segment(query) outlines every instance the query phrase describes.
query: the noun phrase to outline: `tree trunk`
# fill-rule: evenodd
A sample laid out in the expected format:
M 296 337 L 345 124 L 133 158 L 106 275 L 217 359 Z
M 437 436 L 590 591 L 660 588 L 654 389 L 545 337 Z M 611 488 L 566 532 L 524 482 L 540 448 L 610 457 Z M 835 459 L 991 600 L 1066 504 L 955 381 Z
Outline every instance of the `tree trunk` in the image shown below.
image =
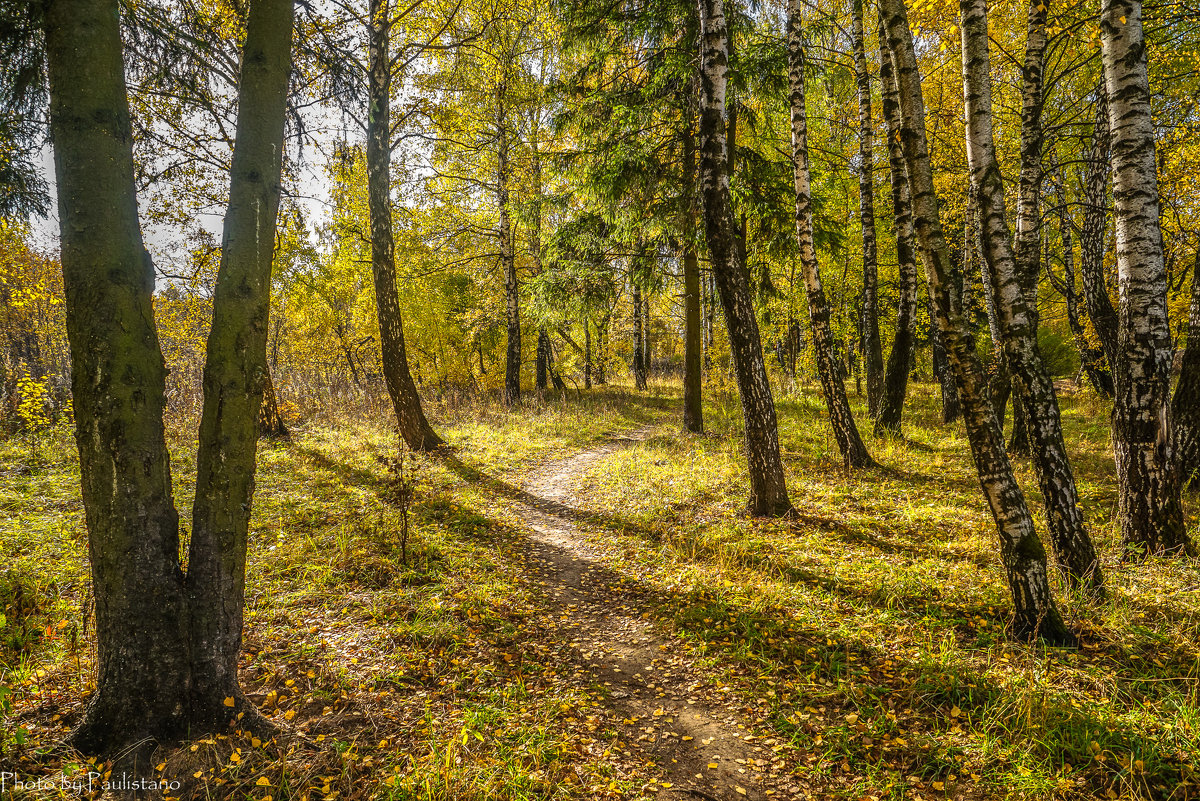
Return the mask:
M 883 400 L 885 377 L 879 326 L 878 293 L 878 267 L 873 188 L 873 131 L 870 78 L 865 49 L 864 37 L 863 0 L 853 0 L 853 58 L 857 89 L 859 124 L 859 176 L 860 214 L 863 248 L 863 291 L 860 324 L 869 414 L 873 419 L 878 417 Z
M 1106 360 L 1103 350 L 1090 345 L 1079 311 L 1079 298 L 1076 289 L 1073 234 L 1066 204 L 1065 181 L 1059 164 L 1056 183 L 1056 200 L 1060 233 L 1064 274 L 1062 282 L 1058 282 L 1051 270 L 1047 269 L 1047 273 L 1055 287 L 1064 298 L 1068 321 L 1081 361 L 1081 366 L 1096 392 L 1104 397 L 1111 398 L 1113 394 L 1112 374 L 1105 368 Z
M 813 233 L 805 101 L 804 61 L 799 0 L 790 0 L 787 27 L 787 44 L 793 160 L 795 181 L 797 238 L 802 271 L 806 286 L 811 325 L 818 366 L 830 420 L 844 463 L 848 467 L 868 467 L 874 464 L 859 434 L 849 406 L 844 384 L 839 377 L 830 322 L 829 307 L 822 286 L 814 244 Z
M 704 350 L 703 359 L 703 369 L 705 376 L 711 372 L 712 366 L 713 335 L 717 300 L 716 295 L 714 274 L 710 267 L 708 273 L 702 276 L 705 299 L 703 321 L 703 346 Z
M 701 341 L 700 298 L 700 276 L 697 255 L 690 237 L 684 247 L 683 268 L 685 303 L 685 322 L 683 424 L 684 429 L 693 433 L 703 433 Z
M 899 434 L 915 343 L 914 327 L 918 289 L 918 278 L 911 207 L 911 198 L 900 138 L 901 121 L 898 96 L 890 59 L 882 48 L 880 54 L 880 71 L 883 115 L 886 123 L 894 225 L 900 287 L 895 336 L 887 362 L 883 394 L 875 427 L 876 435 L 886 432 Z M 957 398 L 952 379 L 944 368 L 945 356 L 939 337 L 934 342 L 935 355 L 940 354 L 943 365 L 937 376 L 946 376 L 949 380 L 943 386 L 943 417 L 946 413 L 947 388 L 956 406 Z M 953 409 L 951 420 L 957 417 L 957 410 Z
M 502 81 L 497 88 L 497 203 L 499 215 L 499 244 L 501 267 L 505 284 L 507 340 L 504 399 L 509 406 L 520 402 L 521 335 L 519 289 L 509 207 L 509 135 L 506 102 L 506 85 Z
M 583 318 L 585 347 L 584 358 L 584 385 L 585 389 L 592 389 L 592 358 L 591 335 L 591 323 L 586 313 Z
M 643 301 L 640 287 L 631 277 L 631 291 L 633 310 L 633 330 L 634 340 L 632 369 L 635 383 L 635 389 L 641 391 L 647 388 L 646 372 L 644 360 L 643 331 L 643 316 L 642 307 Z
M 1198 244 L 1193 269 L 1187 339 L 1183 354 L 1181 371 L 1172 400 L 1172 413 L 1175 429 L 1176 454 L 1179 478 L 1184 486 L 1190 483 L 1200 469 L 1200 277 L 1200 244 Z
M 187 730 L 191 687 L 185 582 L 179 566 L 179 529 L 163 427 L 165 367 L 156 332 L 152 304 L 155 275 L 140 232 L 134 176 L 131 127 L 124 75 L 117 0 L 50 0 L 45 5 L 45 38 L 68 334 L 71 351 L 73 403 L 95 604 L 98 672 L 95 690 L 73 739 L 76 747 L 89 754 L 110 754 L 144 738 L 172 739 Z
M 536 390 L 543 393 L 548 389 L 549 383 L 548 373 L 550 364 L 550 357 L 551 347 L 548 335 L 544 327 L 539 327 L 536 354 Z
M 641 332 L 642 336 L 642 363 L 644 372 L 647 377 L 652 373 L 651 325 L 650 324 L 650 297 L 648 292 L 643 295 Z
M 954 279 L 948 244 L 942 231 L 925 130 L 925 111 L 915 51 L 903 0 L 882 0 L 881 8 L 901 102 L 903 145 L 913 198 L 914 227 L 925 266 L 927 284 L 960 393 L 966 427 L 982 489 L 997 525 L 1003 559 L 1014 604 L 1013 633 L 1020 638 L 1042 637 L 1054 643 L 1075 643 L 1075 637 L 1066 627 L 1052 597 L 1044 548 L 1034 529 L 1032 517 L 1004 449 L 1002 433 L 988 396 L 983 370 L 975 350 L 975 342 L 962 314 L 960 291 Z
M 1026 275 L 1022 271 L 1030 266 L 1018 264 L 1005 214 L 1004 187 L 994 148 L 987 9 L 986 0 L 961 0 L 962 51 L 967 123 L 966 137 L 968 161 L 980 216 L 984 259 L 987 263 L 1004 356 L 1020 401 L 1014 404 L 1014 439 L 1021 420 L 1032 449 L 1034 466 L 1044 498 L 1048 527 L 1060 567 L 1071 585 L 1101 591 L 1102 577 L 1096 553 L 1080 511 L 1077 491 L 1063 435 L 1056 394 L 1037 347 L 1037 320 L 1031 309 Z M 1030 9 L 1030 26 L 1045 25 L 1045 6 Z M 1040 121 L 1026 119 L 1025 127 L 1040 127 Z M 1040 253 L 1034 253 L 1033 260 L 1040 264 Z
M 1103 0 L 1101 16 L 1101 52 L 1109 104 L 1119 298 L 1118 355 L 1113 360 L 1115 391 L 1113 438 L 1118 477 L 1120 527 L 1127 556 L 1189 551 L 1191 546 L 1183 521 L 1179 479 L 1174 466 L 1169 394 L 1172 347 L 1166 304 L 1167 281 L 1160 225 L 1157 168 L 1140 0 Z
M 294 3 L 290 0 L 260 0 L 250 6 L 238 99 L 239 112 L 222 246 L 204 374 L 204 403 L 199 432 L 196 491 L 187 578 L 190 602 L 193 685 L 192 723 L 206 730 L 222 728 L 238 713 L 246 713 L 242 727 L 250 729 L 255 709 L 241 694 L 237 673 L 242 636 L 247 538 L 254 486 L 258 412 L 262 402 L 273 256 L 280 189 L 287 89 L 290 76 Z M 224 700 L 234 698 L 232 708 Z
M 288 438 L 289 434 L 287 427 L 280 413 L 272 375 L 269 368 L 264 375 L 263 401 L 260 407 L 258 419 L 258 434 L 259 438 L 278 439 Z
M 716 285 L 720 294 L 745 423 L 745 445 L 751 489 L 748 510 L 755 515 L 781 515 L 790 511 L 779 444 L 776 414 L 763 356 L 756 314 L 753 307 L 748 278 L 736 242 L 725 153 L 725 104 L 729 51 L 729 44 L 722 0 L 699 0 L 701 61 L 700 144 L 700 178 L 706 233 Z
M 594 368 L 594 376 L 596 384 L 607 385 L 607 367 L 609 363 L 609 346 L 608 331 L 611 314 L 611 309 L 601 322 L 596 322 L 597 336 L 597 358 Z
M 1085 181 L 1084 215 L 1080 240 L 1080 270 L 1086 309 L 1109 365 L 1114 368 L 1118 358 L 1118 336 L 1119 320 L 1110 298 L 1104 270 L 1104 257 L 1106 249 L 1108 209 L 1108 190 L 1110 177 L 1111 133 L 1109 125 L 1107 91 L 1102 79 L 1096 90 L 1097 95 L 1094 128 Z
M 419 394 L 410 372 L 398 294 L 390 190 L 392 154 L 390 100 L 392 66 L 389 51 L 392 12 L 389 0 L 371 0 L 368 25 L 369 55 L 366 159 L 368 176 L 368 200 L 371 234 L 371 263 L 381 347 L 382 364 L 386 387 L 393 406 L 399 432 L 407 446 L 414 451 L 431 451 L 444 444 L 426 419 Z

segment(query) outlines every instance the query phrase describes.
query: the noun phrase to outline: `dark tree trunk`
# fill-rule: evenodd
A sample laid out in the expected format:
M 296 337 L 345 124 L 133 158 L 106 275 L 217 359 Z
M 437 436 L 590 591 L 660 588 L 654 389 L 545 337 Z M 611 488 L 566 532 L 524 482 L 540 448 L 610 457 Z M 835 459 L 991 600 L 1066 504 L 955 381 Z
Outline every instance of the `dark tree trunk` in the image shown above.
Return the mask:
M 987 264 L 1003 352 L 1020 402 L 1014 402 L 1014 440 L 1019 430 L 1025 432 L 1044 499 L 1048 527 L 1060 567 L 1073 586 L 1103 590 L 1101 570 L 1079 506 L 1078 495 L 1063 435 L 1056 394 L 1037 348 L 1037 318 L 1031 309 L 1025 269 L 1017 260 L 1005 214 L 1004 188 L 994 148 L 987 10 L 985 0 L 960 0 L 963 66 L 967 120 L 967 155 L 981 223 L 984 260 Z M 1045 25 L 1045 5 L 1030 8 L 1030 29 Z M 1026 127 L 1040 127 L 1040 122 L 1026 120 Z M 1031 257 L 1026 253 L 1023 257 L 1040 262 L 1040 252 Z
M 986 390 L 986 380 L 975 349 L 975 341 L 962 314 L 960 290 L 954 277 L 948 244 L 942 231 L 925 130 L 925 111 L 915 51 L 903 0 L 881 0 L 881 10 L 900 95 L 903 128 L 901 137 L 912 191 L 914 226 L 937 319 L 958 384 L 969 441 L 984 495 L 995 519 L 1014 606 L 1012 633 L 1021 638 L 1041 637 L 1056 643 L 1075 643 L 1075 637 L 1065 626 L 1052 596 L 1044 548 L 1034 529 L 1032 517 L 1004 449 L 1002 433 Z
M 717 288 L 720 293 L 745 422 L 745 446 L 751 490 L 748 508 L 753 515 L 781 515 L 790 511 L 779 444 L 776 414 L 763 356 L 756 314 L 753 308 L 749 282 L 736 241 L 725 155 L 725 108 L 729 47 L 723 0 L 700 0 L 701 94 L 699 132 L 701 145 L 699 170 L 706 235 Z
M 641 332 L 642 334 L 642 361 L 643 369 L 647 377 L 652 373 L 651 325 L 650 322 L 650 296 L 648 292 L 643 295 Z
M 961 404 L 953 371 L 950 369 L 949 358 L 945 348 L 937 321 L 937 314 L 931 298 L 927 298 L 927 304 L 930 321 L 931 358 L 934 375 L 939 384 L 942 401 L 942 421 L 945 426 L 956 421 L 961 413 Z
M 1106 83 L 1102 79 L 1096 90 L 1096 113 L 1085 181 L 1084 215 L 1080 238 L 1080 270 L 1086 308 L 1101 346 L 1111 368 L 1118 357 L 1117 345 L 1119 321 L 1109 295 L 1104 268 L 1104 257 L 1106 249 L 1108 212 L 1108 190 L 1110 179 L 1111 134 L 1109 125 Z
M 705 375 L 709 374 L 712 368 L 712 358 L 714 323 L 717 304 L 714 275 L 711 269 L 701 277 L 704 290 L 705 302 L 703 312 L 703 335 L 704 339 L 703 370 Z
M 1109 103 L 1117 264 L 1120 305 L 1116 357 L 1110 360 L 1114 373 L 1115 392 L 1113 438 L 1118 478 L 1120 527 L 1127 557 L 1191 551 L 1191 544 L 1184 525 L 1179 480 L 1174 458 L 1170 414 L 1170 382 L 1172 343 L 1167 310 L 1167 278 L 1161 233 L 1157 163 L 1140 0 L 1103 0 L 1101 15 L 1101 54 Z
M 280 192 L 286 101 L 291 65 L 291 41 L 294 12 L 293 0 L 260 0 L 250 5 L 238 100 L 239 111 L 222 248 L 203 378 L 204 403 L 199 432 L 196 491 L 187 575 L 190 605 L 193 684 L 192 725 L 208 731 L 225 727 L 237 714 L 244 713 L 243 728 L 251 728 L 256 711 L 241 693 L 237 672 L 242 637 L 247 540 L 254 486 L 258 415 L 262 399 L 270 302 L 271 272 Z
M 633 310 L 633 333 L 634 337 L 632 369 L 635 383 L 635 389 L 644 391 L 647 387 L 646 368 L 644 361 L 645 353 L 643 343 L 643 314 L 642 310 L 643 300 L 641 290 L 636 282 L 631 277 L 631 291 Z
M 544 327 L 539 327 L 536 354 L 536 387 L 539 392 L 544 392 L 548 389 L 549 383 L 548 373 L 550 368 L 551 346 L 548 335 Z
M 593 368 L 595 382 L 599 385 L 607 385 L 607 367 L 609 363 L 609 345 L 608 332 L 611 315 L 611 309 L 602 321 L 596 321 L 597 343 L 597 358 Z
M 802 270 L 806 286 L 812 334 L 829 417 L 844 463 L 848 467 L 868 467 L 874 464 L 859 434 L 849 406 L 844 383 L 840 380 L 830 322 L 829 306 L 822 288 L 813 235 L 805 101 L 804 60 L 799 4 L 797 0 L 790 0 L 787 27 L 787 45 L 796 210 L 797 241 Z
M 420 397 L 410 372 L 398 294 L 390 191 L 391 185 L 392 132 L 390 111 L 392 67 L 390 55 L 391 11 L 389 0 L 370 0 L 368 27 L 369 55 L 366 159 L 368 176 L 368 199 L 371 233 L 371 263 L 381 347 L 382 364 L 386 387 L 393 406 L 399 432 L 407 446 L 414 451 L 431 451 L 442 445 L 443 441 L 433 430 L 424 413 Z
M 1191 482 L 1200 468 L 1200 276 L 1200 245 L 1198 245 L 1194 261 L 1189 312 L 1187 338 L 1182 359 L 1182 365 L 1177 385 L 1172 400 L 1172 414 L 1175 430 L 1176 455 L 1180 480 L 1185 486 Z
M 124 75 L 117 0 L 51 0 L 45 4 L 45 34 L 67 324 L 72 360 L 72 392 L 95 605 L 98 673 L 95 690 L 73 743 L 87 754 L 109 754 L 146 737 L 172 739 L 186 730 L 191 698 L 186 588 L 179 564 L 179 529 L 163 427 L 165 368 L 154 323 L 152 303 L 155 275 L 141 236 L 134 179 L 131 126 Z
M 865 50 L 863 0 L 852 0 L 853 22 L 852 26 L 854 67 L 857 89 L 859 124 L 859 176 L 860 215 L 863 249 L 863 290 L 860 323 L 869 415 L 873 418 L 878 417 L 883 400 L 885 377 L 879 325 L 878 294 L 878 267 L 873 188 L 873 130 L 870 77 Z
M 685 303 L 685 322 L 683 428 L 691 433 L 703 433 L 701 341 L 700 298 L 700 276 L 697 255 L 690 239 L 683 252 L 683 268 Z
M 584 385 L 585 389 L 592 389 L 592 368 L 591 323 L 586 313 L 583 319 L 585 348 L 584 357 Z
M 894 225 L 900 285 L 895 336 L 887 362 L 882 400 L 875 426 L 876 435 L 886 431 L 899 434 L 915 343 L 914 329 L 918 289 L 918 273 L 912 224 L 911 199 L 900 138 L 901 121 L 898 95 L 890 59 L 881 48 L 880 70 L 883 114 L 886 123 Z M 951 377 L 945 367 L 945 356 L 934 327 L 935 372 L 940 380 L 943 376 L 947 379 L 943 386 L 943 419 L 948 423 L 957 417 L 957 394 Z M 947 397 L 952 401 L 952 408 L 947 409 Z M 947 411 L 954 412 L 946 421 Z

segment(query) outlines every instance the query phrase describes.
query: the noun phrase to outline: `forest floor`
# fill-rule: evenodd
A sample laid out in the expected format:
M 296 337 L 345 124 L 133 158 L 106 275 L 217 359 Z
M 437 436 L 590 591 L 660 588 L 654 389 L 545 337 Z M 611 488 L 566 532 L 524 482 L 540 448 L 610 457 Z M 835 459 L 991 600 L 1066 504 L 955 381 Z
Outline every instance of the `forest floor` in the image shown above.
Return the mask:
M 1004 635 L 1009 607 L 992 526 L 978 489 L 961 425 L 941 426 L 930 386 L 917 385 L 904 439 L 868 440 L 882 469 L 845 473 L 814 386 L 779 397 L 781 438 L 796 517 L 781 521 L 750 520 L 742 512 L 746 490 L 735 393 L 710 392 L 704 437 L 680 433 L 678 389 L 661 385 L 637 394 L 617 388 L 526 404 L 513 412 L 485 404 L 432 405 L 431 415 L 453 448 L 439 455 L 396 458 L 396 444 L 380 406 L 335 414 L 308 412 L 289 440 L 262 444 L 251 538 L 243 685 L 280 731 L 266 743 L 238 730 L 160 750 L 157 771 L 179 785 L 168 797 L 335 801 L 379 799 L 802 799 L 1200 797 L 1200 573 L 1194 560 L 1120 566 L 1113 522 L 1115 490 L 1102 403 L 1086 395 L 1063 398 L 1063 414 L 1083 502 L 1106 566 L 1111 597 L 1099 604 L 1058 591 L 1067 618 L 1083 639 L 1079 650 L 1052 649 L 1013 642 Z M 0 442 L 0 768 L 45 785 L 30 798 L 78 797 L 78 791 L 44 786 L 94 770 L 60 745 L 91 689 L 90 600 L 76 457 L 69 432 L 58 431 Z M 195 470 L 193 428 L 181 416 L 170 431 L 179 509 L 189 509 Z M 1021 479 L 1041 515 L 1031 471 L 1021 464 Z

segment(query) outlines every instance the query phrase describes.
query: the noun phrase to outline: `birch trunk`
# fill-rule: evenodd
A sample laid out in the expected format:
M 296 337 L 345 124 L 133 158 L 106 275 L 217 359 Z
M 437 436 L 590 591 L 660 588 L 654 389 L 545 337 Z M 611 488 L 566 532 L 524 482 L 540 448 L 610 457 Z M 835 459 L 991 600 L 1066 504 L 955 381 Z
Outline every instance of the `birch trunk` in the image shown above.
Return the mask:
M 1073 233 L 1066 203 L 1065 184 L 1060 164 L 1056 182 L 1056 197 L 1064 273 L 1062 283 L 1057 282 L 1051 270 L 1046 270 L 1052 282 L 1065 300 L 1068 321 L 1081 361 L 1081 366 L 1094 390 L 1103 397 L 1111 398 L 1113 394 L 1112 374 L 1105 368 L 1106 360 L 1103 350 L 1095 347 L 1089 342 L 1080 314 L 1079 299 L 1076 287 Z
M 962 53 L 966 116 L 967 155 L 981 223 L 984 259 L 987 263 L 1004 356 L 1017 393 L 1046 510 L 1047 523 L 1060 568 L 1072 585 L 1099 591 L 1103 587 L 1100 566 L 1080 510 L 1077 491 L 1063 436 L 1056 394 L 1037 347 L 1037 321 L 1031 307 L 1026 274 L 1013 251 L 1005 210 L 1004 187 L 994 148 L 987 9 L 986 0 L 961 0 Z M 1044 11 L 1031 10 L 1031 22 L 1039 13 L 1044 27 Z M 1014 432 L 1017 428 L 1017 406 L 1014 402 Z M 1039 264 L 1040 252 L 1031 257 Z
M 925 130 L 925 109 L 913 41 L 903 0 L 881 0 L 881 8 L 899 91 L 903 126 L 901 137 L 912 190 L 914 226 L 937 319 L 958 384 L 968 436 L 983 492 L 997 525 L 1001 552 L 1014 605 L 1012 632 L 1023 639 L 1041 637 L 1053 643 L 1075 643 L 1075 636 L 1066 628 L 1052 596 L 1044 548 L 1036 534 L 1025 498 L 1005 452 L 1002 433 L 987 394 L 985 377 L 975 350 L 975 342 L 962 314 L 961 299 L 954 279 L 948 244 L 941 227 Z
M 882 401 L 875 425 L 876 435 L 886 431 L 899 434 L 915 342 L 914 328 L 918 289 L 918 279 L 910 194 L 900 137 L 901 121 L 898 95 L 891 61 L 885 49 L 880 49 L 880 71 L 883 115 L 886 123 L 895 238 L 900 284 L 895 336 L 887 363 Z M 957 397 L 952 379 L 948 382 L 948 389 L 956 404 Z M 934 343 L 935 355 L 940 352 L 944 363 L 944 354 L 938 338 Z M 945 416 L 947 386 L 943 384 L 943 411 Z
M 390 100 L 392 70 L 389 52 L 391 13 L 390 0 L 371 0 L 368 25 L 369 52 L 367 142 L 368 200 L 371 234 L 371 261 L 385 382 L 402 439 L 413 451 L 430 451 L 443 444 L 426 419 L 419 394 L 410 372 L 398 294 L 392 214 L 390 198 L 392 154 Z
M 878 292 L 878 263 L 873 188 L 873 131 L 870 76 L 865 49 L 863 0 L 853 0 L 853 59 L 857 90 L 859 125 L 859 172 L 860 222 L 862 230 L 863 289 L 860 325 L 869 414 L 873 418 L 878 418 L 884 392 L 885 376 L 879 325 Z
M 874 464 L 860 436 L 851 412 L 835 354 L 829 307 L 822 285 L 813 237 L 810 176 L 808 159 L 803 45 L 799 0 L 790 0 L 787 27 L 787 46 L 793 160 L 795 183 L 797 240 L 802 273 L 805 282 L 811 325 L 819 372 L 831 425 L 845 465 L 857 468 L 868 467 Z
M 743 411 L 747 463 L 751 486 L 748 510 L 754 515 L 782 515 L 790 511 L 779 445 L 776 413 L 764 362 L 756 314 L 753 307 L 748 278 L 736 241 L 725 155 L 725 104 L 729 51 L 728 35 L 722 0 L 699 0 L 701 61 L 700 146 L 699 174 L 707 240 L 716 286 L 720 294 Z
M 1167 280 L 1160 225 L 1157 168 L 1140 0 L 1103 0 L 1101 15 L 1101 55 L 1109 104 L 1119 306 L 1117 357 L 1113 360 L 1115 392 L 1113 436 L 1118 477 L 1120 529 L 1128 557 L 1190 551 L 1191 547 L 1184 525 L 1178 477 L 1174 463 L 1169 394 L 1172 347 L 1166 304 Z

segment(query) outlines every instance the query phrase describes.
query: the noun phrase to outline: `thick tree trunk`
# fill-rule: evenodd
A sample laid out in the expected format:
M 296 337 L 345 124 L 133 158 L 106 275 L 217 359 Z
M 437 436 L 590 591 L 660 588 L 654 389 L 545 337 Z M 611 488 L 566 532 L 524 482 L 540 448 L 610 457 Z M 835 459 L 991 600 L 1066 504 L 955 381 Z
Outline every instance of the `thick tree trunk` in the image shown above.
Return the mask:
M 822 286 L 813 237 L 813 231 L 805 101 L 804 58 L 799 4 L 796 0 L 790 0 L 787 27 L 787 46 L 790 101 L 798 250 L 805 284 L 817 362 L 831 424 L 845 465 L 858 468 L 872 466 L 873 462 L 859 434 L 849 406 L 844 384 L 840 378 L 835 355 L 829 308 Z
M 700 179 L 707 240 L 717 288 L 720 294 L 742 406 L 745 425 L 745 446 L 751 489 L 748 509 L 754 515 L 781 515 L 790 511 L 779 444 L 776 413 L 764 362 L 756 314 L 753 307 L 748 278 L 736 243 L 725 154 L 725 108 L 729 47 L 723 0 L 699 0 L 701 61 L 700 146 Z
M 521 343 L 520 298 L 509 206 L 509 134 L 506 101 L 506 85 L 502 81 L 497 89 L 497 203 L 499 218 L 499 228 L 498 232 L 501 267 L 505 285 L 507 338 L 506 351 L 504 399 L 507 404 L 514 405 L 520 401 Z
M 1081 361 L 1081 365 L 1095 391 L 1103 397 L 1111 398 L 1113 394 L 1113 383 L 1111 374 L 1106 368 L 1106 358 L 1103 350 L 1090 345 L 1080 314 L 1078 294 L 1076 288 L 1073 234 L 1066 204 L 1065 184 L 1060 164 L 1056 182 L 1056 197 L 1064 273 L 1062 283 L 1058 282 L 1051 270 L 1047 271 L 1052 283 L 1064 298 L 1068 321 Z
M 880 54 L 880 71 L 883 115 L 886 123 L 895 238 L 900 284 L 895 336 L 886 366 L 883 396 L 874 429 L 877 435 L 887 432 L 899 434 L 915 343 L 914 327 L 918 290 L 918 278 L 909 186 L 900 139 L 901 122 L 898 95 L 890 58 L 882 48 Z M 947 388 L 956 408 L 957 396 L 952 379 L 944 369 L 945 355 L 938 338 L 934 341 L 935 355 L 940 354 L 943 365 L 937 375 L 948 377 L 947 385 L 943 384 L 943 411 L 945 419 Z M 958 416 L 955 407 L 950 421 Z
M 45 35 L 68 335 L 71 351 L 73 404 L 95 605 L 98 673 L 95 690 L 73 742 L 83 752 L 109 754 L 146 737 L 172 739 L 187 730 L 191 691 L 186 590 L 179 563 L 179 529 L 163 427 L 165 367 L 154 323 L 152 303 L 155 275 L 141 236 L 134 178 L 131 125 L 124 75 L 117 0 L 51 0 L 45 4 Z
M 1172 400 L 1172 415 L 1175 429 L 1176 454 L 1179 478 L 1184 486 L 1190 483 L 1200 469 L 1200 276 L 1200 243 L 1194 259 L 1186 345 L 1183 353 L 1181 370 Z
M 290 71 L 294 4 L 292 0 L 259 0 L 250 6 L 238 101 L 239 111 L 221 258 L 213 304 L 213 316 L 204 371 L 204 403 L 199 432 L 196 491 L 187 578 L 190 602 L 193 679 L 192 724 L 204 730 L 223 728 L 237 713 L 256 713 L 239 689 L 237 669 L 242 637 L 247 538 L 254 486 L 258 412 L 262 401 L 273 255 L 280 193 L 286 100 Z M 245 715 L 243 726 L 251 729 L 252 714 Z
M 981 222 L 984 259 L 987 263 L 1005 359 L 1019 397 L 1014 406 L 1014 433 L 1023 419 L 1045 505 L 1048 527 L 1060 567 L 1072 585 L 1101 590 L 1102 576 L 1093 544 L 1084 522 L 1062 430 L 1056 394 L 1037 347 L 1037 319 L 1031 308 L 1028 280 L 1013 251 L 1005 210 L 1004 187 L 994 148 L 987 9 L 985 0 L 961 0 L 962 55 L 965 95 L 967 156 Z M 1032 28 L 1037 17 L 1044 28 L 1045 7 L 1030 10 Z M 1039 120 L 1025 123 L 1040 128 Z M 1040 252 L 1031 257 L 1039 264 Z
M 975 343 L 962 314 L 960 291 L 954 279 L 948 244 L 942 231 L 925 130 L 925 111 L 915 51 L 903 0 L 881 0 L 881 10 L 899 90 L 903 125 L 901 138 L 912 191 L 914 224 L 937 319 L 959 387 L 965 423 L 982 490 L 997 524 L 1001 550 L 1014 605 L 1013 634 L 1026 638 L 1042 637 L 1057 644 L 1076 642 L 1057 610 L 1050 587 L 1045 550 L 1035 532 L 1030 512 L 1004 449 L 1002 433 L 987 394 L 983 370 L 975 351 Z
M 410 372 L 398 294 L 391 202 L 390 198 L 392 157 L 390 100 L 392 68 L 389 50 L 392 11 L 389 0 L 371 0 L 368 25 L 369 55 L 366 159 L 368 176 L 368 200 L 371 234 L 371 263 L 381 347 L 382 364 L 387 390 L 393 406 L 399 432 L 407 446 L 414 451 L 430 451 L 442 445 L 443 441 L 433 430 L 424 413 L 420 397 Z
M 1172 349 L 1166 302 L 1167 281 L 1160 225 L 1157 168 L 1140 0 L 1103 0 L 1101 18 L 1101 53 L 1109 102 L 1119 301 L 1118 354 L 1110 362 L 1114 370 L 1115 393 L 1113 437 L 1118 477 L 1120 528 L 1128 557 L 1191 550 L 1183 519 L 1179 479 L 1175 469 L 1170 414 L 1170 376 Z
M 873 129 L 871 99 L 870 74 L 865 52 L 863 0 L 853 0 L 853 58 L 857 89 L 859 124 L 859 173 L 860 221 L 862 230 L 863 288 L 860 325 L 869 414 L 873 419 L 878 417 L 883 400 L 885 377 L 879 325 L 878 292 L 878 266 L 873 187 Z

